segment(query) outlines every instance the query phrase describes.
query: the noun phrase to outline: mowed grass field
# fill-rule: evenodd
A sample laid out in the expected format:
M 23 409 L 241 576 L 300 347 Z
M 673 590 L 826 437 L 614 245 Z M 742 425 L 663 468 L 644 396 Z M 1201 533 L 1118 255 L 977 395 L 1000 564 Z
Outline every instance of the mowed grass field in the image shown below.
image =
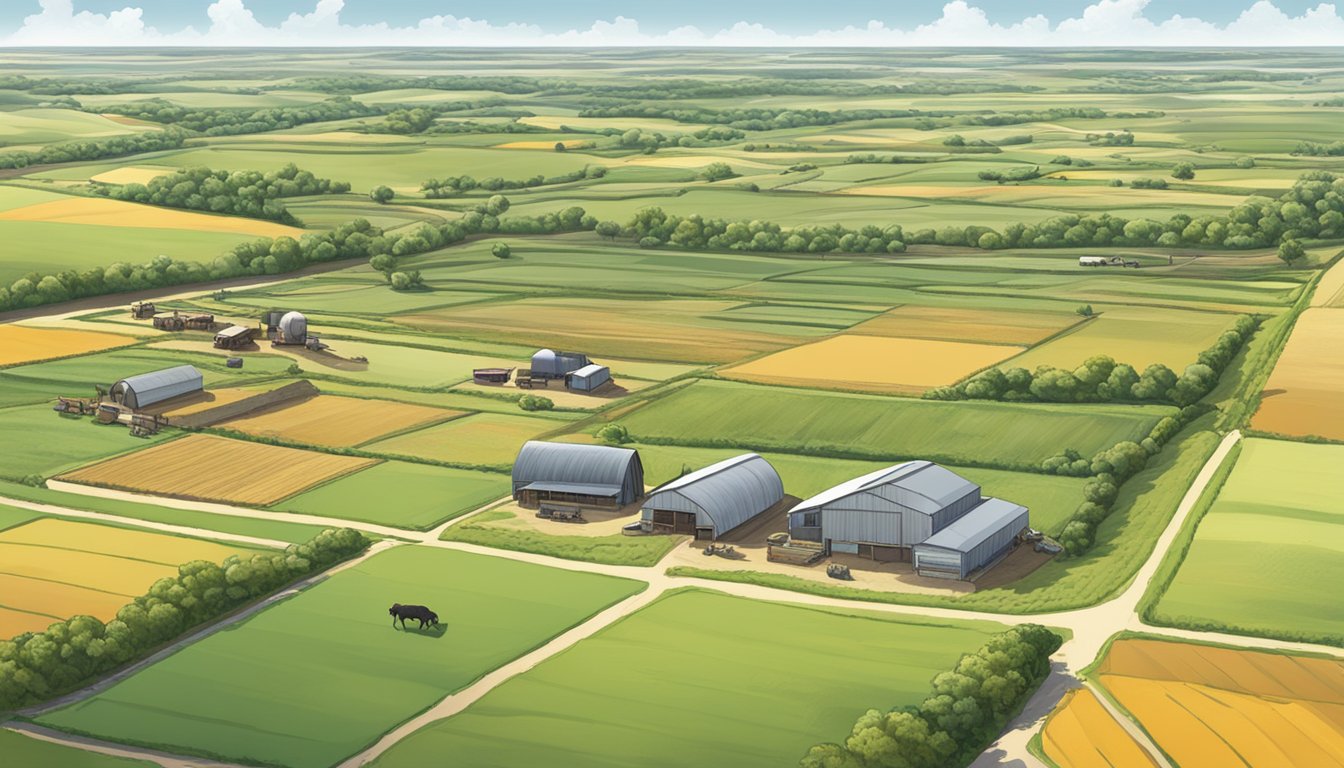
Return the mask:
M 365 446 L 371 451 L 461 464 L 485 466 L 510 465 L 524 443 L 541 435 L 564 428 L 564 422 L 546 418 L 507 414 L 479 413 L 391 437 Z
M 669 595 L 528 672 L 499 686 L 459 715 L 431 725 L 405 739 L 373 764 L 383 768 L 421 766 L 445 756 L 480 768 L 534 765 L 597 768 L 637 765 L 653 768 L 687 765 L 688 761 L 745 767 L 793 765 L 814 742 L 842 740 L 863 711 L 917 704 L 927 693 L 933 677 L 982 644 L 998 626 L 987 622 L 926 622 L 857 611 L 843 612 L 753 601 L 698 589 Z
M 1344 446 L 1247 438 L 1235 466 L 1208 512 L 1199 522 L 1191 546 L 1172 581 L 1154 609 L 1154 617 L 1164 623 L 1201 628 L 1230 628 L 1234 631 L 1344 644 L 1344 603 L 1337 599 L 1337 585 L 1344 583 L 1344 511 L 1338 503 L 1344 496 Z
M 62 768 L 152 768 L 157 764 L 152 762 L 109 756 L 34 738 L 0 727 L 0 752 L 16 766 L 58 766 Z
M 1099 681 L 1151 736 L 1159 748 L 1180 766 L 1344 766 L 1344 723 L 1338 715 L 1344 704 L 1344 661 L 1144 639 L 1121 639 L 1113 643 L 1105 659 L 1094 672 Z
M 270 505 L 324 481 L 373 465 L 376 460 L 315 452 L 200 434 L 192 435 L 68 473 L 61 478 L 73 482 L 155 495 L 262 506 Z
M 511 492 L 510 476 L 502 473 L 460 469 L 397 461 L 386 461 L 322 485 L 281 502 L 272 508 L 277 510 L 353 520 L 423 530 L 476 509 Z
M 218 756 L 226 760 L 301 768 L 325 768 L 370 744 L 390 728 L 604 608 L 643 589 L 642 583 L 427 547 L 401 546 L 382 553 L 254 616 L 242 624 L 194 644 L 89 699 L 40 718 L 43 725 L 94 734 L 115 741 L 159 745 L 179 753 Z M 419 632 L 414 621 L 405 632 L 391 626 L 387 608 L 394 602 L 428 605 L 440 614 L 441 628 Z
M 47 329 L 11 324 L 0 325 L 0 366 L 20 364 L 60 357 L 79 355 L 134 343 L 134 337 L 116 334 L 64 329 Z
M 853 327 L 851 333 L 868 335 L 1028 346 L 1033 345 L 1082 321 L 1079 315 L 1054 312 L 1034 312 L 1015 310 L 980 309 L 968 307 L 931 307 L 910 305 L 895 308 Z
M 97 424 L 86 418 L 65 417 L 54 413 L 48 404 L 33 404 L 0 409 L 0 444 L 10 447 L 0 463 L 0 478 L 20 480 L 33 475 L 45 478 L 99 459 L 141 449 L 148 443 L 156 443 L 167 436 L 163 433 L 145 438 L 131 437 L 126 428 Z
M 1297 437 L 1315 436 L 1335 440 L 1344 440 L 1344 344 L 1339 343 L 1344 336 L 1344 308 L 1312 307 L 1301 314 L 1261 394 L 1261 404 L 1251 422 L 1251 427 L 1257 430 Z
M 953 384 L 971 374 L 1012 356 L 1020 347 L 936 340 L 841 334 L 816 342 L 792 348 L 722 370 L 721 374 L 729 378 L 769 384 L 884 393 L 917 394 L 931 388 Z
M 54 622 L 78 615 L 90 615 L 103 621 L 112 620 L 119 609 L 146 591 L 157 579 L 177 575 L 179 565 L 196 560 L 219 562 L 234 554 L 243 554 L 250 550 L 197 539 L 46 517 L 0 531 L 0 640 L 26 632 L 41 632 Z
M 1233 317 L 1227 314 L 1148 307 L 1118 307 L 1101 308 L 1098 315 L 1068 332 L 1009 360 L 1005 365 L 1033 369 L 1043 364 L 1071 370 L 1093 355 L 1105 354 L 1140 371 L 1151 364 L 1161 363 L 1178 372 L 1196 361 L 1198 354 L 1211 345 L 1231 324 Z
M 321 446 L 350 447 L 371 441 L 385 435 L 462 415 L 462 412 L 404 403 L 326 395 L 318 396 L 223 422 L 214 426 L 262 437 L 268 437 Z
M 721 445 L 846 458 L 901 459 L 921 458 L 949 462 L 1034 468 L 1047 458 L 1071 447 L 1088 456 L 1123 440 L 1140 440 L 1169 409 L 1164 407 L 1015 405 L 1003 403 L 941 402 L 767 387 L 733 382 L 700 381 L 645 405 L 619 420 L 637 440 L 696 446 Z
M 1104 708 L 1093 693 L 1084 687 L 1067 693 L 1046 722 L 1041 732 L 1042 747 L 1045 753 L 1058 768 L 1141 768 L 1158 765 L 1150 756 Z

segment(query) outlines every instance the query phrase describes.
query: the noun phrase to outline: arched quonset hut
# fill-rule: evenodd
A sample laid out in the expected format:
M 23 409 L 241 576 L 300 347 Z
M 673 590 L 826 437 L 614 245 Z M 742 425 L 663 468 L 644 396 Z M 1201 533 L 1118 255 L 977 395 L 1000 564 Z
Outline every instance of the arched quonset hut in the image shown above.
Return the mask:
M 290 311 L 279 320 L 278 331 L 281 342 L 285 344 L 304 344 L 307 339 L 307 321 L 304 315 L 296 311 Z
M 175 397 L 203 390 L 203 377 L 200 371 L 190 364 L 130 377 L 117 381 L 112 387 L 109 393 L 112 400 L 134 410 L 139 410 Z
M 782 480 L 771 464 L 757 454 L 748 453 L 719 462 L 666 483 L 651 492 L 643 505 L 641 517 L 645 529 L 653 532 L 694 534 L 697 539 L 714 539 L 736 528 L 779 503 L 784 495 Z
M 592 445 L 528 441 L 519 452 L 512 469 L 513 497 L 524 506 L 532 507 L 548 501 L 585 506 L 613 508 L 627 505 L 642 496 L 644 488 L 644 473 L 638 453 L 631 449 Z
M 531 375 L 535 378 L 564 378 L 569 374 L 590 365 L 591 361 L 585 355 L 577 353 L 559 352 L 548 349 L 539 349 L 531 358 Z

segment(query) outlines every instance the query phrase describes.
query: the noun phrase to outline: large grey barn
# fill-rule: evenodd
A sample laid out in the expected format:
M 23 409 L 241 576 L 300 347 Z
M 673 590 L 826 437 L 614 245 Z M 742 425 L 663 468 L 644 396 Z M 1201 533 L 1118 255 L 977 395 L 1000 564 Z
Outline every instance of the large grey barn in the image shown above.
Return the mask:
M 548 349 L 540 349 L 531 357 L 531 375 L 535 378 L 554 378 L 563 379 L 569 374 L 589 366 L 591 362 L 586 355 L 577 353 L 559 352 Z
M 591 445 L 528 441 L 519 452 L 512 469 L 513 497 L 524 506 L 538 506 L 545 502 L 557 502 L 581 506 L 618 507 L 631 503 L 644 494 L 643 468 L 638 453 L 631 449 Z
M 980 505 L 921 543 L 915 545 L 913 552 L 915 568 L 920 575 L 964 579 L 974 570 L 992 562 L 1011 548 L 1017 536 L 1029 523 L 1029 513 L 1025 507 L 998 498 L 988 498 Z
M 757 454 L 749 453 L 721 461 L 666 483 L 653 490 L 643 504 L 641 518 L 645 530 L 658 533 L 692 534 L 698 539 L 714 539 L 736 528 L 780 502 L 784 494 L 782 481 L 773 466 Z
M 959 559 L 956 578 L 961 577 L 992 562 L 1002 551 L 966 544 L 980 537 L 976 525 L 998 525 L 989 537 L 998 542 L 1005 534 L 1010 544 L 1026 525 L 1026 508 L 1010 505 L 1022 511 L 1022 525 L 1012 529 L 1018 518 L 991 515 L 1007 502 L 983 497 L 978 485 L 930 461 L 910 461 L 855 478 L 799 503 L 789 513 L 789 528 L 792 538 L 823 543 L 829 552 L 855 554 L 884 562 L 909 562 L 916 547 L 930 541 L 942 541 L 947 548 L 970 546 L 974 551 Z M 973 522 L 955 529 L 966 533 L 959 538 L 952 533 L 940 540 L 935 537 L 970 515 Z M 934 563 L 933 550 L 928 550 L 930 564 Z
M 109 394 L 112 400 L 134 410 L 142 409 L 178 396 L 189 394 L 203 390 L 203 374 L 192 365 L 185 365 L 130 377 L 117 381 L 110 389 Z

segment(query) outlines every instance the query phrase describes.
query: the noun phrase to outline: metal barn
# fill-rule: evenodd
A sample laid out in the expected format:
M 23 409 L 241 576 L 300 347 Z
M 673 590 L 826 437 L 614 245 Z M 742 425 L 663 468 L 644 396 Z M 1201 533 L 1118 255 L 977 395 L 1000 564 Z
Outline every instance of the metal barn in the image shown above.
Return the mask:
M 585 392 L 591 392 L 596 390 L 611 381 L 610 371 L 608 367 L 594 364 L 590 364 L 571 373 L 566 378 L 566 385 L 570 390 Z
M 978 505 L 982 499 L 980 486 L 930 461 L 909 461 L 853 479 L 822 492 L 796 505 L 789 513 L 789 531 L 793 539 L 821 542 L 832 552 L 854 554 L 886 562 L 910 560 L 910 547 L 924 541 Z
M 714 539 L 734 529 L 779 503 L 784 495 L 782 480 L 771 464 L 757 454 L 749 453 L 719 462 L 666 483 L 651 491 L 642 508 L 641 521 L 645 530 L 657 533 L 692 534 L 698 539 Z
M 586 355 L 577 353 L 559 352 L 548 349 L 540 349 L 531 357 L 531 376 L 535 378 L 564 378 L 569 374 L 592 364 Z
M 1029 512 L 1025 507 L 1000 499 L 990 497 L 974 509 L 914 548 L 914 562 L 917 573 L 924 576 L 955 579 L 964 579 L 973 572 L 992 564 L 1012 548 L 1018 536 L 1029 524 Z
M 613 508 L 629 504 L 644 494 L 643 468 L 638 453 L 632 449 L 592 445 L 528 441 L 519 452 L 512 469 L 513 497 L 526 507 L 537 507 L 547 502 L 584 506 Z
M 200 371 L 190 364 L 130 377 L 117 381 L 108 392 L 112 400 L 134 410 L 139 410 L 175 397 L 203 390 L 203 377 Z

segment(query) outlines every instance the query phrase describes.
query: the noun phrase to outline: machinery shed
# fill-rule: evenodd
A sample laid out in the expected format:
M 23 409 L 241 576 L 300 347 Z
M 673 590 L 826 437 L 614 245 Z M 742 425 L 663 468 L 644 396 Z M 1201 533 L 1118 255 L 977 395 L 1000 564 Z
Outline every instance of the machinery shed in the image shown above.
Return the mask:
M 748 453 L 713 464 L 664 484 L 651 492 L 642 507 L 641 520 L 645 530 L 657 533 L 692 534 L 698 539 L 714 539 L 736 528 L 779 503 L 784 495 L 782 480 L 771 464 L 756 453 Z
M 192 365 L 185 365 L 130 377 L 117 381 L 110 390 L 109 395 L 113 401 L 133 410 L 139 410 L 175 397 L 198 392 L 203 390 L 203 374 Z
M 566 379 L 566 384 L 569 389 L 582 392 L 591 392 L 596 390 L 611 381 L 610 371 L 608 367 L 594 364 L 590 364 L 569 374 Z
M 643 469 L 638 453 L 632 449 L 593 445 L 528 441 L 519 452 L 512 469 L 513 497 L 526 507 L 536 507 L 548 501 L 580 506 L 605 507 L 619 507 L 631 503 L 643 495 L 644 485 Z
M 554 351 L 550 349 L 540 349 L 531 357 L 531 376 L 535 378 L 565 378 L 567 375 L 589 366 L 591 362 L 586 355 L 575 353 Z
M 910 558 L 910 547 L 925 540 L 980 504 L 982 498 L 980 486 L 930 461 L 910 461 L 858 477 L 824 491 L 796 505 L 789 513 L 789 530 L 792 537 L 799 540 L 821 542 L 834 552 L 860 555 L 882 561 L 904 561 Z
M 1026 508 L 1008 501 L 989 497 L 974 509 L 914 548 L 914 566 L 919 575 L 955 579 L 966 579 L 971 573 L 992 564 L 1013 547 L 1019 535 L 1029 524 L 1029 513 Z

